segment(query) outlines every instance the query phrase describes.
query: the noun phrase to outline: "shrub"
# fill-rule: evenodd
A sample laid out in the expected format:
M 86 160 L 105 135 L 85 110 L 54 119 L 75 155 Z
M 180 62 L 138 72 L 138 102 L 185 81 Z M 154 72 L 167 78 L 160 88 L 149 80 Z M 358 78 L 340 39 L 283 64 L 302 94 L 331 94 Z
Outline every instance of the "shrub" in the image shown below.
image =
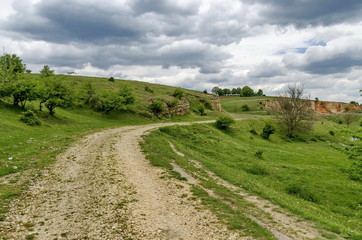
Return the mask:
M 245 104 L 241 106 L 241 110 L 245 112 L 246 111 L 250 111 L 250 109 L 248 105 L 246 104 Z
M 112 77 L 111 76 L 108 80 L 108 81 L 113 82 L 115 82 L 115 79 Z
M 263 129 L 263 130 L 260 136 L 265 139 L 269 139 L 270 135 L 274 133 L 275 131 L 275 127 L 270 124 L 267 123 Z
M 196 112 L 198 112 L 196 113 L 202 116 L 205 116 L 206 114 L 206 110 L 204 105 L 200 104 L 197 108 Z
M 330 130 L 329 133 L 332 137 L 333 136 L 335 135 L 334 131 Z
M 169 108 L 173 108 L 177 106 L 178 106 L 179 102 L 179 100 L 175 98 L 171 101 L 169 101 L 168 100 L 167 105 Z
M 158 117 L 159 117 L 161 113 L 165 111 L 164 100 L 162 99 L 158 99 L 154 100 L 151 104 L 149 104 L 148 108 L 152 113 Z
M 233 124 L 235 122 L 234 119 L 229 116 L 220 116 L 216 122 L 216 127 L 220 129 L 228 129 L 232 123 Z
M 172 95 L 174 97 L 180 99 L 184 96 L 184 92 L 180 89 L 182 88 L 176 88 Z
M 41 121 L 39 120 L 37 116 L 33 111 L 29 110 L 25 112 L 22 112 L 20 117 L 20 121 L 25 123 L 26 124 L 30 126 L 37 126 L 41 125 Z

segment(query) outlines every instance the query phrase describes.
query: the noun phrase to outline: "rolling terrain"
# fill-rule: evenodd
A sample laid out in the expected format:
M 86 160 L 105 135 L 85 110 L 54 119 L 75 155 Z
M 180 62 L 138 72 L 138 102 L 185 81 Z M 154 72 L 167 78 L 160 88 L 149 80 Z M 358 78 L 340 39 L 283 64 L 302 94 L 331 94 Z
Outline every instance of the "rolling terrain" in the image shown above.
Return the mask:
M 90 81 L 98 89 L 115 89 L 124 84 L 131 86 L 135 97 L 135 103 L 122 110 L 104 114 L 80 105 L 65 109 L 57 109 L 54 117 L 37 110 L 42 126 L 28 126 L 18 120 L 22 109 L 0 101 L 0 178 L 0 239 L 341 239 L 361 239 L 361 183 L 354 178 L 350 169 L 360 156 L 350 156 L 346 149 L 353 151 L 360 149 L 361 131 L 357 115 L 352 124 L 346 126 L 342 116 L 319 117 L 315 121 L 315 127 L 312 132 L 299 135 L 295 140 L 287 139 L 272 117 L 268 115 L 261 101 L 271 97 L 233 98 L 221 98 L 222 108 L 240 120 L 227 130 L 218 130 L 212 122 L 223 113 L 206 108 L 206 116 L 199 111 L 200 105 L 210 106 L 214 97 L 202 93 L 183 89 L 185 101 L 180 101 L 179 105 L 188 105 L 187 114 L 183 116 L 150 117 L 149 106 L 156 98 L 172 103 L 177 88 L 133 81 L 116 80 L 112 83 L 105 78 L 92 78 L 73 76 L 60 76 L 76 89 Z M 268 141 L 259 136 L 266 122 L 276 126 L 276 132 Z M 36 74 L 27 74 L 26 78 L 41 81 Z M 37 102 L 31 103 L 26 107 L 36 110 Z M 241 105 L 248 105 L 249 111 L 244 110 Z

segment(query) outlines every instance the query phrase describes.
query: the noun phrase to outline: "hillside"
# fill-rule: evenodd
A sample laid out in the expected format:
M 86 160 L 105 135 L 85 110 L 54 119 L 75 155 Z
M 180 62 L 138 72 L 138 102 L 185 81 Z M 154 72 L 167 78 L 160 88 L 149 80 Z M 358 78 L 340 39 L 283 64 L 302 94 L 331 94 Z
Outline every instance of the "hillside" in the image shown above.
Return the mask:
M 56 156 L 67 148 L 71 143 L 88 134 L 108 128 L 112 128 L 129 125 L 139 125 L 160 122 L 185 121 L 211 119 L 220 114 L 209 109 L 205 110 L 206 116 L 202 116 L 196 111 L 201 104 L 215 102 L 212 97 L 199 92 L 183 89 L 185 96 L 183 102 L 187 101 L 189 108 L 184 116 L 163 117 L 158 118 L 147 112 L 150 99 L 161 98 L 168 102 L 175 98 L 170 95 L 178 88 L 163 85 L 159 85 L 134 81 L 118 80 L 111 82 L 104 78 L 73 76 L 56 76 L 71 84 L 72 89 L 76 92 L 89 81 L 99 93 L 105 89 L 116 89 L 125 84 L 129 84 L 133 90 L 135 98 L 135 103 L 120 111 L 113 111 L 107 114 L 93 110 L 89 106 L 76 104 L 66 109 L 56 108 L 54 116 L 49 115 L 45 108 L 42 112 L 38 110 L 39 101 L 28 102 L 26 108 L 31 109 L 37 114 L 41 122 L 41 126 L 29 126 L 19 120 L 24 108 L 12 106 L 12 99 L 0 101 L 0 221 L 4 219 L 4 215 L 8 210 L 8 205 L 11 200 L 23 192 L 27 188 L 29 180 L 38 174 L 37 171 L 47 166 L 54 161 Z M 37 82 L 45 81 L 37 74 L 25 74 L 25 79 Z M 146 86 L 153 91 L 145 91 Z

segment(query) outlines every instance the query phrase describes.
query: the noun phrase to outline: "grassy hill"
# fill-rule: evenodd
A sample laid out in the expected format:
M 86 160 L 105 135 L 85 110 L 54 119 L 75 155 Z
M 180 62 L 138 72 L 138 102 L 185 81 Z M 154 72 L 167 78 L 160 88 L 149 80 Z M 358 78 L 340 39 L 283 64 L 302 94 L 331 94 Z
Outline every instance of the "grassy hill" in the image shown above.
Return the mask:
M 362 192 L 361 178 L 357 179 L 354 170 L 359 171 L 355 164 L 361 161 L 361 148 L 362 130 L 357 121 L 348 128 L 338 122 L 344 117 L 333 116 L 317 119 L 313 132 L 299 136 L 298 140 L 291 140 L 286 137 L 272 118 L 249 119 L 238 121 L 230 130 L 218 130 L 214 124 L 200 124 L 189 126 L 176 126 L 166 127 L 156 131 L 146 138 L 146 142 L 143 146 L 153 164 L 170 169 L 170 161 L 174 161 L 187 170 L 190 175 L 195 176 L 202 174 L 202 170 L 190 163 L 190 159 L 200 162 L 204 167 L 235 186 L 241 186 L 245 191 L 261 196 L 286 209 L 300 216 L 317 224 L 323 237 L 330 239 L 338 238 L 332 232 L 343 238 L 356 240 L 362 238 L 361 226 L 362 210 L 361 206 Z M 269 239 L 252 224 L 248 224 L 245 214 L 256 211 L 239 196 L 231 193 L 204 175 L 199 179 L 203 187 L 213 191 L 215 195 L 210 195 L 201 189 L 194 189 L 196 195 L 201 197 L 206 205 L 212 209 L 232 227 L 247 230 L 254 229 L 253 235 L 258 239 Z M 267 122 L 278 128 L 268 141 L 259 135 Z M 168 145 L 168 141 L 173 143 L 179 152 L 186 153 L 186 157 L 178 157 Z M 232 212 L 223 202 L 234 203 Z
M 43 168 L 54 161 L 55 157 L 71 143 L 85 135 L 102 129 L 130 125 L 144 124 L 163 121 L 180 121 L 203 120 L 215 118 L 218 114 L 208 109 L 207 116 L 198 116 L 193 111 L 200 103 L 196 97 L 208 100 L 208 96 L 196 91 L 182 89 L 191 103 L 191 108 L 186 116 L 175 116 L 171 118 L 145 118 L 143 113 L 147 110 L 150 98 L 161 98 L 169 101 L 173 99 L 172 94 L 176 88 L 174 87 L 134 81 L 118 80 L 111 82 L 106 78 L 75 76 L 56 76 L 70 83 L 74 91 L 78 90 L 88 82 L 92 83 L 98 92 L 108 89 L 117 89 L 124 84 L 129 84 L 133 90 L 136 102 L 121 111 L 116 111 L 106 114 L 95 111 L 84 105 L 76 105 L 68 109 L 56 108 L 54 116 L 49 115 L 46 110 L 38 111 L 38 102 L 31 102 L 27 104 L 26 108 L 35 110 L 42 123 L 40 126 L 28 126 L 19 120 L 23 108 L 12 106 L 11 101 L 0 101 L 0 221 L 4 218 L 2 213 L 6 212 L 9 201 L 19 194 L 28 184 L 24 182 L 23 175 L 36 176 L 37 170 Z M 25 79 L 37 82 L 45 81 L 38 74 L 26 74 Z

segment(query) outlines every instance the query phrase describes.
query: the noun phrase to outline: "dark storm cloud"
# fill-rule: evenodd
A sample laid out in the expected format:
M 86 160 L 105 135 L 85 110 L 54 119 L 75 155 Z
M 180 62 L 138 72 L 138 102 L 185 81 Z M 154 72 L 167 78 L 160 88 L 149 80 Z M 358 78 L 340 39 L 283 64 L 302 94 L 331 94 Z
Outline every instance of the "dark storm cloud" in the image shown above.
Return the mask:
M 12 15 L 4 22 L 0 24 L 0 28 L 7 30 L 11 36 L 43 41 L 63 46 L 66 54 L 58 52 L 54 49 L 52 54 L 47 55 L 47 63 L 59 66 L 76 67 L 88 62 L 95 66 L 106 69 L 113 65 L 159 65 L 164 67 L 177 66 L 183 68 L 199 68 L 201 73 L 209 74 L 219 72 L 223 61 L 232 56 L 215 47 L 214 43 L 221 45 L 240 40 L 240 36 L 235 36 L 234 30 L 238 29 L 237 22 L 229 23 L 229 18 L 220 12 L 206 12 L 206 20 L 197 16 L 199 8 L 199 4 L 191 2 L 188 4 L 183 1 L 175 2 L 163 0 L 159 1 L 142 0 L 132 1 L 107 1 L 107 3 L 98 1 L 62 0 L 44 0 L 27 8 L 18 0 L 14 6 L 16 13 Z M 70 52 L 68 48 L 77 48 L 80 55 L 76 56 Z M 217 22 L 215 29 L 211 26 L 212 20 Z M 208 31 L 201 31 L 203 27 Z
M 245 0 L 251 4 L 261 4 L 262 9 L 259 13 L 259 24 L 263 23 L 268 24 L 285 26 L 286 25 L 294 25 L 297 27 L 302 27 L 320 25 L 327 26 L 340 23 L 349 22 L 356 22 L 361 20 L 362 12 L 362 1 L 358 0 L 284 0 Z

